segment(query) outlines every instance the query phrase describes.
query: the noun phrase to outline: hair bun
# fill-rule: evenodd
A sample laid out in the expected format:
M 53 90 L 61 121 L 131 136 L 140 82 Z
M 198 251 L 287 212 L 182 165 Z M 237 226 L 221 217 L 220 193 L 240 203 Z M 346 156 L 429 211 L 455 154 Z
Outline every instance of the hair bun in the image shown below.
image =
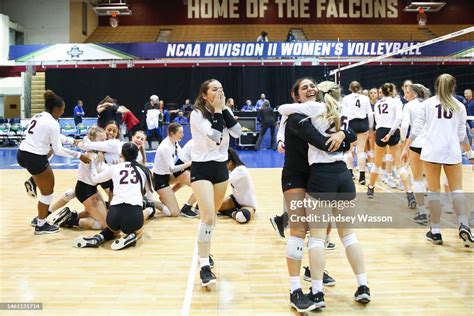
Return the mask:
M 51 90 L 46 90 L 43 95 L 45 101 L 56 98 L 56 94 Z

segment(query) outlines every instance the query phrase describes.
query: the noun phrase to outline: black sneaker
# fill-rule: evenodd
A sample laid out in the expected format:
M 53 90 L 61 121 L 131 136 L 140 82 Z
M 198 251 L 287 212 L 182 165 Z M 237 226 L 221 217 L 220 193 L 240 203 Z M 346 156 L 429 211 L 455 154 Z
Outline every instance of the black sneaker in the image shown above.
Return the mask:
M 459 228 L 459 236 L 464 242 L 465 247 L 469 247 L 473 245 L 474 243 L 474 239 L 471 232 L 470 228 L 462 224 L 461 224 Z
M 337 247 L 336 246 L 333 242 L 332 244 L 329 240 L 325 242 L 325 249 L 328 250 L 333 250 Z
M 201 283 L 202 287 L 210 286 L 216 284 L 217 282 L 216 277 L 212 271 L 211 272 L 211 268 L 208 264 L 200 269 L 200 273 Z
M 360 172 L 359 179 L 359 184 L 362 185 L 366 185 L 366 183 L 365 172 Z
M 38 217 L 39 216 L 37 216 L 33 218 L 30 223 L 31 226 L 34 227 L 37 225 Z
M 324 271 L 323 276 L 323 286 L 327 286 L 331 287 L 335 285 L 336 283 L 335 279 L 330 276 L 327 271 Z M 303 267 L 304 269 L 304 274 L 303 279 L 308 282 L 311 282 L 311 272 L 309 267 Z
M 303 293 L 301 288 L 300 288 L 292 292 L 290 295 L 290 305 L 294 308 L 299 312 L 301 313 L 311 311 L 315 309 L 316 309 L 316 305 L 313 301 L 309 299 L 308 295 L 306 295 Z
M 214 268 L 215 263 L 212 257 L 213 257 L 211 253 L 209 256 L 209 261 L 211 270 L 213 268 Z
M 189 218 L 197 218 L 198 216 L 198 214 L 193 211 L 190 205 L 185 204 L 182 208 L 181 211 L 181 216 Z
M 368 199 L 373 199 L 374 197 L 374 188 L 370 188 L 370 186 L 368 186 L 367 195 Z
M 370 294 L 370 290 L 367 286 L 363 285 L 360 285 L 354 295 L 354 298 L 357 302 L 365 304 L 369 303 L 371 299 Z
M 277 215 L 269 219 L 274 229 L 278 234 L 280 237 L 285 238 L 285 233 L 284 231 L 285 229 L 283 221 L 283 216 L 284 215 L 280 216 Z
M 441 233 L 432 234 L 431 230 L 426 233 L 426 238 L 427 240 L 432 242 L 433 244 L 442 245 L 443 243 L 442 237 Z
M 316 304 L 316 307 L 317 309 L 326 307 L 324 299 L 324 293 L 320 291 L 315 294 L 312 293 L 312 289 L 311 286 L 309 290 L 308 297 L 309 299 Z
M 55 225 L 52 225 L 47 222 L 46 222 L 41 226 L 36 225 L 35 228 L 34 234 L 36 235 L 49 234 L 53 234 L 59 232 L 59 227 Z
M 151 209 L 150 216 L 149 214 L 148 219 L 150 219 L 154 217 L 156 213 L 156 208 L 155 210 L 154 204 L 153 206 L 149 206 L 146 208 Z
M 79 237 L 75 239 L 74 244 L 77 248 L 89 248 L 87 247 L 94 248 L 98 248 L 103 242 L 104 244 L 104 240 L 101 235 L 96 234 L 98 235 L 83 237 Z
M 415 223 L 425 226 L 429 225 L 428 224 L 428 215 L 426 214 L 420 214 L 418 211 L 415 215 L 416 216 L 412 219 L 416 222 Z
M 37 189 L 36 184 L 32 178 L 29 178 L 28 180 L 24 182 L 24 184 L 26 191 L 27 195 L 33 198 L 36 198 L 37 196 Z
M 137 242 L 136 234 L 134 233 L 132 233 L 128 235 L 121 238 L 117 239 L 112 243 L 111 248 L 113 250 L 119 250 L 127 248 L 133 246 L 135 246 Z
M 407 198 L 408 206 L 410 209 L 416 209 L 417 207 L 417 202 L 415 196 L 413 192 L 407 192 L 406 194 Z
M 76 226 L 79 226 L 79 216 L 77 212 L 75 211 L 71 211 L 71 213 L 69 217 L 60 224 L 60 227 L 63 227 L 72 228 Z
M 65 221 L 72 216 L 72 211 L 68 208 L 70 207 L 65 207 L 58 212 L 54 214 L 50 220 L 50 222 L 54 225 L 59 225 L 63 223 Z
M 153 209 L 152 210 L 148 218 L 153 218 L 155 216 L 156 212 L 155 204 L 154 202 L 149 200 L 145 197 L 143 197 L 143 209 L 149 208 Z

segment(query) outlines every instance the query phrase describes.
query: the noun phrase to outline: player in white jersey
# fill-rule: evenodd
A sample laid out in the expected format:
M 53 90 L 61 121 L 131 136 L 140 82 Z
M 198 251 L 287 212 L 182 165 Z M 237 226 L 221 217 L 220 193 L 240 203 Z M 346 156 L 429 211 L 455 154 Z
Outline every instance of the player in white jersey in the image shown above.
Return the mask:
M 180 213 L 178 202 L 175 195 L 175 190 L 169 186 L 176 183 L 189 186 L 191 185 L 190 177 L 190 173 L 187 169 L 191 166 L 191 161 L 184 163 L 176 164 L 181 148 L 179 141 L 184 137 L 183 127 L 178 123 L 171 123 L 168 127 L 168 135 L 159 145 L 156 151 L 153 167 L 152 169 L 154 188 L 160 197 L 161 202 L 170 210 L 170 213 L 164 215 L 171 216 L 177 216 L 181 213 L 183 217 L 194 218 L 199 216 L 188 207 L 184 207 Z M 188 205 L 193 205 L 195 201 L 192 197 Z
M 48 209 L 53 200 L 54 184 L 54 174 L 47 158 L 51 146 L 55 154 L 70 158 L 78 158 L 85 163 L 89 163 L 90 159 L 85 155 L 78 152 L 67 149 L 62 146 L 60 138 L 60 128 L 58 120 L 64 112 L 65 106 L 64 100 L 49 90 L 44 93 L 45 111 L 34 116 L 31 121 L 27 130 L 25 139 L 21 143 L 17 155 L 17 160 L 20 166 L 27 169 L 32 176 L 42 195 L 38 199 L 38 220 L 35 229 L 35 234 L 49 234 L 58 232 L 59 228 L 57 226 L 47 223 Z
M 399 153 L 400 130 L 399 127 L 402 121 L 403 115 L 403 106 L 400 100 L 394 97 L 395 93 L 395 86 L 390 83 L 386 83 L 381 87 L 384 97 L 377 102 L 375 106 L 375 121 L 377 127 L 375 141 L 376 143 L 374 165 L 371 171 L 367 194 L 369 199 L 374 199 L 374 187 L 377 180 L 379 171 L 381 167 L 383 158 L 385 154 L 387 144 L 390 159 L 393 159 L 393 165 L 398 168 L 398 173 L 403 183 L 406 193 L 408 203 L 408 207 L 412 209 L 416 208 L 416 199 L 412 190 L 408 172 L 405 167 L 400 164 Z M 390 172 L 389 177 L 392 177 Z
M 362 88 L 359 82 L 354 81 L 349 84 L 349 89 L 352 93 L 345 96 L 342 100 L 342 114 L 347 116 L 349 123 L 349 127 L 356 132 L 357 136 L 356 146 L 357 150 L 357 156 L 359 172 L 359 182 L 362 186 L 366 184 L 365 172 L 367 155 L 365 151 L 366 141 L 367 141 L 369 129 L 372 129 L 374 122 L 373 112 L 371 107 L 370 100 L 367 96 L 360 94 Z M 346 162 L 351 173 L 352 173 L 353 163 L 353 155 L 352 157 L 353 150 L 352 149 L 347 153 Z
M 422 160 L 428 187 L 428 195 L 431 225 L 431 229 L 426 233 L 426 239 L 435 244 L 443 244 L 440 228 L 441 207 L 440 196 L 440 181 L 441 167 L 447 176 L 453 199 L 453 205 L 459 221 L 459 236 L 463 241 L 465 246 L 472 246 L 474 241 L 468 222 L 465 197 L 462 188 L 462 156 L 460 145 L 466 142 L 466 130 L 465 126 L 467 117 L 464 105 L 454 98 L 456 79 L 450 74 L 443 74 L 438 76 L 435 82 L 436 95 L 428 99 L 422 103 L 421 113 L 414 122 L 409 139 L 401 156 L 402 161 L 407 161 L 408 149 L 418 137 L 425 127 L 426 135 L 420 158 Z M 469 149 L 468 158 L 474 160 L 473 152 Z
M 143 209 L 143 197 L 146 191 L 153 192 L 151 172 L 136 161 L 139 151 L 137 146 L 132 143 L 124 143 L 121 154 L 124 161 L 117 164 L 105 167 L 99 174 L 95 162 L 91 164 L 92 180 L 97 183 L 101 183 L 112 179 L 114 186 L 114 194 L 106 220 L 108 227 L 98 234 L 90 237 L 80 237 L 75 240 L 75 245 L 80 248 L 89 247 L 97 247 L 106 241 L 110 240 L 119 235 L 121 231 L 125 233 L 125 236 L 114 241 L 111 247 L 114 250 L 120 250 L 135 245 L 137 241 L 143 234 L 143 226 L 144 222 L 154 211 L 149 208 Z
M 327 152 L 310 145 L 308 152 L 308 161 L 310 165 L 310 173 L 306 189 L 307 197 L 332 201 L 349 201 L 355 199 L 355 188 L 351 175 L 344 162 L 344 154 L 340 152 Z M 304 107 L 293 107 L 293 105 L 282 105 L 279 109 L 280 113 L 286 112 L 286 106 L 295 111 L 309 111 L 302 114 L 311 115 L 311 122 L 321 134 L 328 135 L 347 128 L 346 121 L 341 119 L 338 108 L 338 100 L 340 100 L 340 87 L 334 82 L 326 81 L 318 84 L 318 96 L 313 96 L 312 100 L 316 99 L 320 102 L 306 102 Z M 325 239 L 328 222 L 321 221 L 309 222 L 310 234 L 308 248 L 311 270 L 312 287 L 308 297 L 319 307 L 325 307 L 324 295 L 322 289 L 325 264 Z M 338 232 L 346 251 L 346 255 L 352 267 L 357 279 L 358 287 L 353 298 L 360 303 L 368 303 L 371 299 L 366 276 L 362 249 L 352 228 L 338 226 Z M 335 215 L 355 216 L 355 208 L 349 208 L 342 210 L 336 209 L 328 210 Z M 307 209 L 307 215 L 313 215 L 313 219 L 322 214 L 314 214 L 314 209 Z
M 368 168 L 367 168 L 370 172 L 370 170 L 373 165 L 373 159 L 375 155 L 374 153 L 375 151 L 375 118 L 374 120 L 374 125 L 373 127 L 369 132 L 367 143 L 367 164 Z M 369 98 L 372 111 L 372 114 L 374 111 L 376 102 L 378 101 L 378 95 L 377 88 L 371 88 L 369 91 Z
M 210 267 L 209 256 L 213 230 L 214 230 L 216 214 L 222 203 L 225 195 L 229 175 L 227 167 L 229 140 L 229 133 L 234 137 L 239 137 L 241 133 L 241 126 L 234 117 L 230 109 L 225 107 L 225 96 L 221 83 L 213 78 L 202 83 L 195 105 L 190 117 L 191 130 L 194 143 L 191 154 L 192 159 L 191 172 L 191 185 L 200 209 L 200 220 L 197 239 L 200 267 L 200 277 L 203 288 L 217 283 L 216 278 Z
M 425 206 L 424 196 L 426 189 L 423 174 L 423 165 L 420 156 L 424 143 L 424 139 L 426 131 L 424 128 L 420 135 L 410 147 L 409 156 L 409 163 L 413 177 L 413 187 L 417 202 L 418 211 L 414 217 L 414 221 L 419 224 L 424 225 L 428 225 L 428 212 Z M 406 87 L 405 98 L 408 101 L 403 108 L 403 119 L 401 125 L 401 138 L 403 143 L 408 136 L 409 131 L 418 115 L 420 115 L 422 108 L 421 102 L 430 97 L 430 90 L 420 84 L 411 84 Z
M 257 207 L 256 194 L 251 176 L 250 175 L 249 171 L 234 149 L 229 148 L 228 153 L 229 158 L 228 159 L 227 166 L 230 172 L 229 177 L 229 182 L 232 189 L 232 194 L 225 198 L 219 210 L 218 215 L 226 215 L 236 220 L 238 223 L 243 224 L 248 223 L 254 215 Z

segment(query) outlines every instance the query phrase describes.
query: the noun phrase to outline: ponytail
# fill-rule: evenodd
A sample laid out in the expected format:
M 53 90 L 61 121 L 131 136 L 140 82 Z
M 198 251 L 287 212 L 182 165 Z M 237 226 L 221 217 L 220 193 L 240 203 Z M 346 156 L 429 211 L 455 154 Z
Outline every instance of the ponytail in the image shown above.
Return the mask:
M 339 101 L 341 97 L 341 90 L 339 85 L 334 82 L 330 81 L 324 81 L 317 85 L 318 90 L 317 101 L 325 103 L 327 108 L 326 112 L 322 117 L 335 125 L 336 131 L 340 131 L 341 125 L 339 111 Z
M 440 100 L 442 106 L 445 111 L 455 112 L 460 110 L 459 106 L 454 99 L 453 96 L 456 84 L 456 79 L 452 75 L 448 74 L 443 74 L 438 76 L 435 82 L 435 86 L 436 92 Z

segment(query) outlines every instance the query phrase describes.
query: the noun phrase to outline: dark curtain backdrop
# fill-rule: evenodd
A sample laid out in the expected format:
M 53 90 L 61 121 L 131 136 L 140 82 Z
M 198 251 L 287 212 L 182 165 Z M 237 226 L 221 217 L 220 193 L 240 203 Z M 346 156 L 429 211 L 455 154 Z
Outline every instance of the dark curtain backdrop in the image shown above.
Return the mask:
M 182 104 L 186 98 L 190 98 L 193 103 L 202 82 L 211 78 L 219 80 L 223 85 L 226 97 L 234 98 L 238 107 L 242 106 L 248 98 L 255 104 L 261 93 L 265 93 L 273 106 L 283 104 L 291 101 L 289 92 L 294 81 L 299 78 L 306 76 L 314 77 L 318 82 L 323 80 L 331 68 L 321 66 L 305 67 L 301 66 L 291 67 L 201 67 L 177 68 L 129 69 L 47 69 L 46 76 L 46 88 L 54 91 L 65 99 L 66 103 L 65 117 L 71 117 L 77 99 L 83 100 L 87 117 L 95 116 L 97 103 L 107 95 L 118 99 L 119 104 L 125 105 L 138 116 L 142 108 L 152 94 L 156 94 L 167 103 L 173 103 Z M 473 66 L 446 66 L 424 65 L 422 66 L 371 66 L 354 68 L 342 73 L 341 80 L 342 85 L 345 89 L 352 80 L 359 80 L 365 88 L 378 87 L 385 82 L 394 82 L 399 88 L 404 79 L 410 79 L 414 81 L 423 83 L 432 89 L 436 76 L 444 72 L 450 73 L 458 79 L 458 91 L 461 95 L 463 90 L 474 86 L 474 77 Z

